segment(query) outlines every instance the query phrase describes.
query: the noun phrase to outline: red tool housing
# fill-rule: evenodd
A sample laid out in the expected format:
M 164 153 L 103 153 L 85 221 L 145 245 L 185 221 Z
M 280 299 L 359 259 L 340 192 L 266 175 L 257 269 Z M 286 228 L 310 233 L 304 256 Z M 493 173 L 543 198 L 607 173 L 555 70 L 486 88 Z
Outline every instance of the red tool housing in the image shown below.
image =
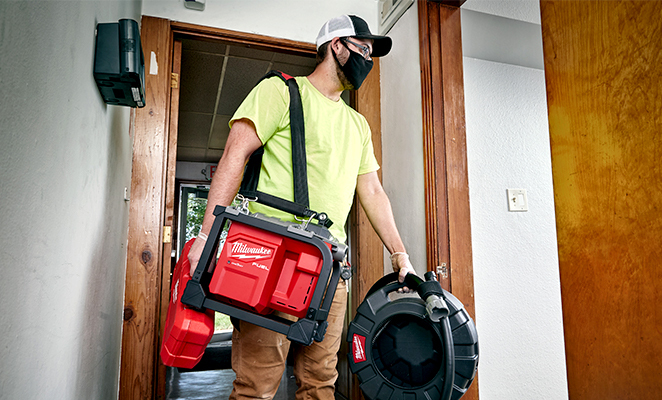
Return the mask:
M 185 246 L 172 276 L 171 293 L 171 300 L 169 306 L 160 354 L 163 363 L 169 366 L 187 368 L 192 368 L 200 361 L 206 348 L 212 337 L 214 330 L 214 310 L 199 311 L 188 307 L 181 303 L 181 297 L 184 292 L 187 282 L 191 280 L 188 256 L 189 250 L 195 239 L 191 239 Z
M 229 228 L 228 235 L 209 285 L 209 292 L 228 304 L 265 315 L 276 310 L 302 318 L 306 316 L 318 278 L 323 267 L 323 257 L 319 249 L 313 245 L 234 221 Z

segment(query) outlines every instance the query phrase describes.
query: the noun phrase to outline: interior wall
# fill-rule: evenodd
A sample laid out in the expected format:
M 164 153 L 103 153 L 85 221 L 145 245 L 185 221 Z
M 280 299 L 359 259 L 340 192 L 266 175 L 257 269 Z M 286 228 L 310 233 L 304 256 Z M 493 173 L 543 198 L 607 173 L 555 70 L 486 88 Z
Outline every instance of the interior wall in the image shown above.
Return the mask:
M 141 1 L 86 2 L 80 1 L 2 1 L 0 5 L 0 95 L 0 180 L 3 190 L 0 212 L 4 226 L 0 233 L 0 263 L 3 274 L 0 286 L 0 397 L 8 399 L 112 399 L 117 398 L 128 219 L 128 204 L 124 199 L 124 188 L 129 187 L 132 151 L 129 108 L 104 105 L 92 75 L 96 23 L 128 18 L 140 21 Z
M 424 171 L 422 122 L 422 108 L 418 30 L 418 12 L 415 4 L 401 17 L 388 34 L 393 40 L 392 51 L 380 60 L 382 89 L 381 109 L 382 117 L 382 150 L 383 184 L 392 204 L 397 225 L 413 266 L 421 277 L 427 270 Z M 384 273 L 392 272 L 389 258 L 385 257 Z
M 462 8 L 462 15 L 467 142 L 474 269 L 476 320 L 480 340 L 481 358 L 479 368 L 480 397 L 490 399 L 564 399 L 568 398 L 554 207 L 544 71 L 542 67 L 542 44 L 538 1 L 520 1 L 504 2 L 468 0 Z M 528 196 L 528 212 L 508 212 L 507 188 L 526 189 Z
M 328 19 L 344 14 L 353 14 L 362 17 L 369 25 L 373 33 L 378 31 L 377 4 L 376 0 L 336 0 L 332 1 L 290 0 L 238 0 L 206 1 L 204 11 L 186 9 L 182 0 L 145 0 L 143 4 L 143 14 L 183 22 L 243 32 L 247 32 L 305 42 L 314 42 L 321 27 Z
M 539 9 L 537 1 L 490 1 L 468 0 L 462 8 L 462 19 L 467 139 L 476 313 L 481 350 L 479 381 L 481 398 L 497 399 L 567 398 L 563 334 L 549 139 L 548 133 Z M 418 43 L 418 19 L 416 8 L 410 8 L 389 33 L 394 42 L 393 52 L 381 60 L 382 76 L 382 112 L 384 185 L 392 201 L 398 225 L 418 272 L 425 271 L 425 243 L 420 82 Z M 522 188 L 528 191 L 529 211 L 522 213 L 507 212 L 507 188 Z

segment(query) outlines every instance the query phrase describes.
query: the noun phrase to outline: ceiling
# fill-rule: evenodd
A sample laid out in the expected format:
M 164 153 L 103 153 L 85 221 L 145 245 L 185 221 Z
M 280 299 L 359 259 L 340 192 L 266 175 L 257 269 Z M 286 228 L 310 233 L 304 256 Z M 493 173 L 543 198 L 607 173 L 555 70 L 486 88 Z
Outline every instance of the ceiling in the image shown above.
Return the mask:
M 263 75 L 273 69 L 292 75 L 308 75 L 315 68 L 315 58 L 267 51 L 217 42 L 186 39 L 182 39 L 182 62 L 181 66 L 177 161 L 217 163 L 221 156 L 229 131 L 228 123 L 232 115 L 245 97 Z

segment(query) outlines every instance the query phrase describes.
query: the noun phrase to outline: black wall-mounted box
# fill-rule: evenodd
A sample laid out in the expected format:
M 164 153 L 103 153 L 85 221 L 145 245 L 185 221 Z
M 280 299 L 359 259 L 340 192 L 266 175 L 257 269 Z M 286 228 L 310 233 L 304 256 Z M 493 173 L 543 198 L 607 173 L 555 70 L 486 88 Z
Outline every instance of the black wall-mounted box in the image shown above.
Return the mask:
M 136 21 L 129 19 L 122 19 L 115 23 L 101 23 L 97 25 L 94 67 L 93 75 L 103 99 L 106 104 L 143 108 L 145 106 L 144 81 L 144 58 L 141 45 L 139 28 Z

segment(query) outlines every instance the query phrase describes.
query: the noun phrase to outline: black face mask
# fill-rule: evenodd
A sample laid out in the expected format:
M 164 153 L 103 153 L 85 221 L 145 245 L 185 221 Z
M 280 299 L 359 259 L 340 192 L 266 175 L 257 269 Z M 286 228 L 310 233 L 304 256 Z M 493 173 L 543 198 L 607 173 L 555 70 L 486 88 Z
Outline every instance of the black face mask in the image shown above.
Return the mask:
M 349 48 L 342 40 L 341 42 L 349 51 L 349 57 L 344 65 L 340 65 L 336 53 L 332 51 L 334 58 L 340 67 L 341 70 L 352 85 L 354 90 L 359 89 L 359 88 L 373 67 L 373 63 L 371 60 L 367 60 L 362 56 L 351 50 Z

